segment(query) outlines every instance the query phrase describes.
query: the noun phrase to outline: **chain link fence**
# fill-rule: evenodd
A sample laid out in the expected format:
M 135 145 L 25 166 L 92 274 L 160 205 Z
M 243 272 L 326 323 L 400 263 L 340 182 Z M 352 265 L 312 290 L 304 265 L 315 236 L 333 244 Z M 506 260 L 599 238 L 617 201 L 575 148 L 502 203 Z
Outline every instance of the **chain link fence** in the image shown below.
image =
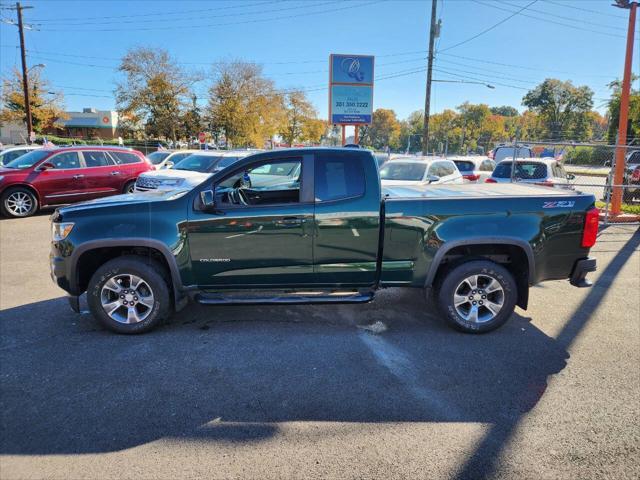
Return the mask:
M 533 159 L 519 158 L 516 162 L 516 168 L 512 169 L 509 161 L 497 166 L 493 177 L 508 177 L 508 181 L 531 183 L 569 189 L 593 194 L 596 199 L 596 205 L 603 213 L 603 220 L 606 224 L 614 219 L 610 214 L 614 188 L 618 186 L 622 193 L 622 201 L 621 212 L 640 215 L 640 146 L 625 146 L 625 161 L 623 181 L 619 184 L 614 184 L 616 145 L 550 142 L 527 142 L 521 141 L 512 144 L 523 157 L 522 152 L 530 152 Z

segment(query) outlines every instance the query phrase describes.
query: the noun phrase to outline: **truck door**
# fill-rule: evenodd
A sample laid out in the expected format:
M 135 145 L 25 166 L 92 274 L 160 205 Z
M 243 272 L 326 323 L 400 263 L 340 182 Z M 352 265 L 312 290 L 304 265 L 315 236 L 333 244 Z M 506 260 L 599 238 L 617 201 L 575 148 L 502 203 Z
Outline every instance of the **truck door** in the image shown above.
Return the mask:
M 327 150 L 316 155 L 314 172 L 315 202 L 314 267 L 318 283 L 330 285 L 361 286 L 372 285 L 375 281 L 380 222 L 380 185 L 374 162 L 366 162 L 368 153 L 342 152 Z
M 214 185 L 216 205 L 215 211 L 207 212 L 194 209 L 188 223 L 188 241 L 194 278 L 199 287 L 237 287 L 241 288 L 307 285 L 314 282 L 313 261 L 313 220 L 314 208 L 311 175 L 313 156 L 288 156 L 284 154 L 240 167 L 229 167 L 230 172 Z

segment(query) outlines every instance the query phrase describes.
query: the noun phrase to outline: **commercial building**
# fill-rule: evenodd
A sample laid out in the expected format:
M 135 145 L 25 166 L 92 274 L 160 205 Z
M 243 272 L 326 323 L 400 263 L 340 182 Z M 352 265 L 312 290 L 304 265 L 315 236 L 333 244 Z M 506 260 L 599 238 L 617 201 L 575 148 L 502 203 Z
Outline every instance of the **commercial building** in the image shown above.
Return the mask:
M 87 138 L 95 138 L 112 139 L 118 137 L 118 113 L 115 111 L 103 111 L 92 108 L 84 108 L 82 112 L 65 112 L 68 118 L 57 122 L 61 127 L 64 136 Z

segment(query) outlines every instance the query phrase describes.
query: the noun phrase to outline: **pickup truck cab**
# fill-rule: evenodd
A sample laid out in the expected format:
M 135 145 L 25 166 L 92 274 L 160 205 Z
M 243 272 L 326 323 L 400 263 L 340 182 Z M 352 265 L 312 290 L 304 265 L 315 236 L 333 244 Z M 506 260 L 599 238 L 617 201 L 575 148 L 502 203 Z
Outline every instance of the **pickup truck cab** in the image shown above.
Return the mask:
M 407 287 L 422 288 L 451 326 L 466 332 L 487 332 L 507 322 L 516 305 L 527 308 L 529 286 L 549 279 L 568 279 L 577 287 L 590 286 L 585 274 L 595 269 L 595 260 L 587 257 L 597 235 L 598 216 L 593 195 L 524 185 L 436 185 L 426 189 L 413 186 L 397 186 L 382 190 L 374 156 L 366 150 L 305 148 L 268 151 L 248 156 L 193 188 L 124 195 L 61 208 L 52 215 L 51 276 L 68 293 L 72 308 L 78 312 L 78 297 L 85 292 L 91 313 L 108 328 L 119 333 L 138 333 L 151 330 L 190 300 L 206 305 L 324 303 L 358 303 L 372 301 L 378 288 Z

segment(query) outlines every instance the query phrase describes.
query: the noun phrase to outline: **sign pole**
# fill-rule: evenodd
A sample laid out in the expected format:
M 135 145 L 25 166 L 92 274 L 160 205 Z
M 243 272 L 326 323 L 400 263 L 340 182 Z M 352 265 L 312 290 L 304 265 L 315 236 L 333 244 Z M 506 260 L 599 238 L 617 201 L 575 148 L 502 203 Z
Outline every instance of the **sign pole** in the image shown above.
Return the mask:
M 359 145 L 359 125 L 355 125 L 354 128 L 355 128 L 354 139 L 354 143 L 357 145 Z
M 341 144 L 343 147 L 346 143 L 346 126 L 347 125 L 343 124 L 341 126 Z

